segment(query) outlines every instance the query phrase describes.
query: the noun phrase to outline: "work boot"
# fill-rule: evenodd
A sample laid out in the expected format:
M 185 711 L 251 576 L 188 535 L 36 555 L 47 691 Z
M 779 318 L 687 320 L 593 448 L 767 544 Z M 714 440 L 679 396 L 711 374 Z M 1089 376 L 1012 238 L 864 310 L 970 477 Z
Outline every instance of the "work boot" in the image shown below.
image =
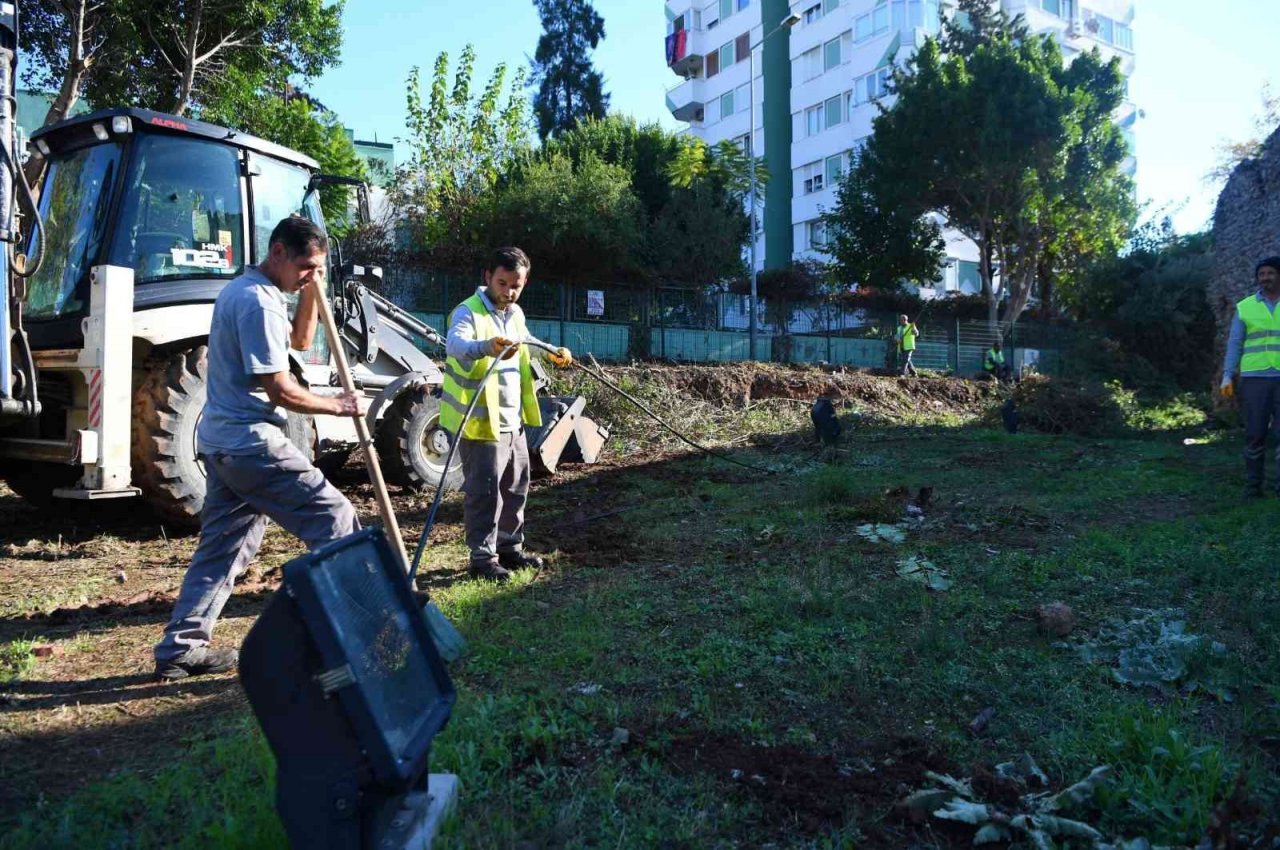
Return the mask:
M 493 561 L 485 563 L 472 563 L 469 569 L 469 573 L 472 577 L 497 583 L 505 583 L 510 579 L 511 573 L 498 563 Z
M 501 566 L 509 570 L 521 569 L 531 567 L 535 569 L 541 569 L 544 564 L 543 558 L 537 555 L 523 552 L 508 552 L 499 554 L 499 562 Z
M 175 681 L 198 675 L 222 673 L 235 668 L 238 662 L 238 651 L 230 648 L 195 647 L 176 659 L 156 663 L 155 676 L 162 681 Z

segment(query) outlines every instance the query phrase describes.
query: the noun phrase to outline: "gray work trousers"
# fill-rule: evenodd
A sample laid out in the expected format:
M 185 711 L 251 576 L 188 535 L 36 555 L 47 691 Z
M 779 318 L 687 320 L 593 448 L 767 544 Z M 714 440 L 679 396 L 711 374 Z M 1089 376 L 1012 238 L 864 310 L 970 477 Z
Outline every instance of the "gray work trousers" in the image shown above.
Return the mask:
M 1278 442 L 1276 455 L 1277 471 L 1276 489 L 1280 494 L 1280 378 L 1260 377 L 1244 377 L 1240 380 L 1239 389 L 1244 412 L 1246 445 L 1244 453 L 1247 485 L 1252 488 L 1261 488 L 1265 480 L 1265 455 L 1268 433 L 1273 430 Z
M 470 551 L 470 563 L 474 568 L 497 562 L 500 554 L 516 554 L 521 552 L 524 540 L 524 512 L 530 484 L 530 463 L 526 438 L 522 427 L 518 432 L 501 434 L 496 442 L 462 439 L 459 447 L 464 475 L 464 509 L 465 541 Z
M 353 505 L 289 442 L 252 455 L 201 454 L 207 474 L 207 489 L 201 516 L 200 540 L 184 579 L 171 619 L 153 653 L 160 663 L 179 659 L 190 650 L 209 645 L 218 616 L 230 596 L 235 580 L 245 571 L 259 549 L 269 517 L 313 549 L 360 529 Z
M 914 366 L 913 361 L 914 349 L 907 350 L 899 349 L 899 361 L 901 365 L 901 376 L 917 376 L 917 371 Z

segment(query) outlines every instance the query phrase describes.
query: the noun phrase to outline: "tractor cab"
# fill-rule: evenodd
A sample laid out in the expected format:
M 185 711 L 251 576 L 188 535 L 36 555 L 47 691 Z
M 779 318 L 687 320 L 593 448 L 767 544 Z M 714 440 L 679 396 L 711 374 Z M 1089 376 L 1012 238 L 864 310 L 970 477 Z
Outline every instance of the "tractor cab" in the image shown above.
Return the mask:
M 81 322 L 87 310 L 90 269 L 103 264 L 133 270 L 135 311 L 212 302 L 225 283 L 265 256 L 273 225 L 290 214 L 301 214 L 323 225 L 323 218 L 312 178 L 319 167 L 314 160 L 265 140 L 199 121 L 134 109 L 114 109 L 95 112 L 55 124 L 32 135 L 32 153 L 48 161 L 39 201 L 45 231 L 43 247 L 32 238 L 27 247 L 29 255 L 43 248 L 43 263 L 29 282 L 24 312 L 33 349 L 74 348 L 81 343 Z

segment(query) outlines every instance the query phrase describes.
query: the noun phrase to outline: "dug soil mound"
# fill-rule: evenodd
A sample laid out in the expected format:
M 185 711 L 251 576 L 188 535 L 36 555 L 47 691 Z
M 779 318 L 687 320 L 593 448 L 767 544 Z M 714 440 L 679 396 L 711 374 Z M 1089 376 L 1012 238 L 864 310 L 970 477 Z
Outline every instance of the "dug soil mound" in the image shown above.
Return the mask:
M 896 419 L 922 415 L 950 414 L 964 418 L 980 417 L 998 400 L 995 384 L 954 378 L 900 378 L 857 371 L 812 366 L 753 363 L 733 363 L 716 365 L 661 365 L 651 364 L 613 367 L 606 370 L 610 376 L 625 383 L 657 384 L 668 390 L 714 404 L 743 408 L 759 400 L 784 399 L 812 401 L 824 395 L 837 403 L 853 404 L 867 414 Z

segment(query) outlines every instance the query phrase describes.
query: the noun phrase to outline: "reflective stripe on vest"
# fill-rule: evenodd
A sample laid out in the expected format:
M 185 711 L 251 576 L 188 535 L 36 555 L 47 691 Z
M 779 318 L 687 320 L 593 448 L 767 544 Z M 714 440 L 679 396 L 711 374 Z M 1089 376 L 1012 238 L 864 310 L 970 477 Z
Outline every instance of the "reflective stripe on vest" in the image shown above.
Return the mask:
M 460 428 L 464 439 L 492 442 L 499 438 L 499 389 L 497 380 L 483 381 L 493 361 L 492 356 L 475 359 L 470 369 L 464 369 L 457 359 L 450 355 L 445 363 L 440 422 L 443 428 L 456 435 Z M 534 427 L 541 425 L 542 421 L 534 387 L 530 357 L 527 346 L 521 345 L 518 350 L 521 393 L 521 419 L 524 425 Z M 478 340 L 490 339 L 497 335 L 497 327 L 482 299 L 476 294 L 464 301 L 457 309 L 470 309 L 475 320 Z M 516 314 L 514 330 L 518 338 L 524 339 L 527 333 L 522 317 Z M 468 407 L 478 392 L 483 394 L 464 427 L 462 420 Z
M 1237 303 L 1237 315 L 1246 327 L 1240 369 L 1241 374 L 1271 370 L 1280 370 L 1280 304 L 1272 312 L 1258 296 L 1250 296 Z
M 1002 352 L 997 352 L 993 350 L 988 350 L 984 367 L 987 370 L 994 370 L 997 366 L 1004 365 L 1004 357 Z

